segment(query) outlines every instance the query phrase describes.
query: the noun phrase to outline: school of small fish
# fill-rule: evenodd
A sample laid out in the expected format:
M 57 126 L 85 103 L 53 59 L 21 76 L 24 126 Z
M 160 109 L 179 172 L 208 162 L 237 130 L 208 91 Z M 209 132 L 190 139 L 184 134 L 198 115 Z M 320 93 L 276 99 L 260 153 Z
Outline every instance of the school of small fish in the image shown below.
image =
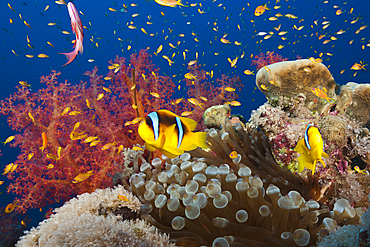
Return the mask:
M 335 47 L 338 40 L 349 39 L 349 45 L 355 45 L 364 50 L 370 47 L 370 40 L 365 36 L 368 25 L 362 21 L 362 17 L 356 13 L 356 8 L 350 6 L 350 1 L 335 5 L 327 0 L 315 2 L 317 12 L 314 21 L 308 21 L 305 15 L 299 11 L 287 0 L 275 0 L 275 2 L 247 2 L 236 12 L 228 5 L 216 0 L 204 6 L 202 2 L 192 2 L 177 0 L 156 0 L 151 2 L 119 4 L 115 2 L 109 3 L 105 13 L 105 17 L 114 20 L 111 26 L 106 28 L 111 30 L 122 52 L 129 51 L 136 45 L 135 51 L 142 48 L 137 41 L 141 32 L 149 38 L 164 42 L 158 46 L 148 48 L 156 56 L 160 53 L 166 52 L 160 57 L 167 61 L 169 66 L 179 63 L 182 67 L 177 66 L 176 70 L 181 72 L 174 73 L 174 77 L 186 70 L 186 63 L 190 66 L 203 57 L 215 56 L 220 58 L 226 55 L 224 50 L 212 50 L 207 52 L 197 49 L 201 41 L 211 47 L 215 41 L 211 36 L 228 46 L 234 46 L 233 54 L 228 53 L 226 59 L 233 69 L 237 67 L 238 58 L 243 58 L 246 51 L 250 51 L 251 58 L 260 52 L 287 49 L 300 55 L 303 50 L 296 46 L 307 41 L 306 50 L 324 60 L 329 60 L 331 56 L 335 56 Z M 56 7 L 62 10 L 61 6 L 66 5 L 70 16 L 72 30 L 75 35 L 74 43 L 75 51 L 68 53 L 60 53 L 67 56 L 68 60 L 65 66 L 74 60 L 78 52 L 83 53 L 83 45 L 84 29 L 90 32 L 93 48 L 87 49 L 100 48 L 102 40 L 109 44 L 114 42 L 106 37 L 98 36 L 99 31 L 92 24 L 93 18 L 87 16 L 71 2 L 60 0 L 53 5 L 39 6 L 35 2 L 35 7 L 39 9 L 41 15 L 46 16 Z M 8 29 L 17 22 L 17 16 L 29 28 L 26 35 L 28 48 L 15 47 L 10 51 L 15 55 L 36 51 L 36 47 L 31 40 L 33 28 L 30 22 L 19 11 L 20 7 L 14 8 L 9 1 L 10 16 L 8 28 L 3 27 L 3 31 L 13 35 L 12 31 Z M 210 16 L 205 27 L 211 30 L 205 37 L 192 20 L 192 16 L 209 14 Z M 49 18 L 45 23 L 52 28 L 59 28 L 61 34 L 71 35 L 70 31 L 62 30 L 68 28 L 64 20 Z M 366 70 L 360 61 L 354 61 L 353 66 L 348 64 L 340 69 L 341 73 L 355 69 L 355 74 L 360 70 Z M 39 52 L 35 54 L 24 54 L 28 58 L 50 58 L 50 53 Z M 165 29 L 158 29 L 159 22 L 155 21 L 157 14 L 164 19 Z M 175 10 L 179 15 L 178 19 L 172 20 L 166 15 Z M 28 4 L 24 2 L 21 11 L 27 12 Z M 178 54 L 183 54 L 183 63 L 177 58 Z M 251 71 L 244 61 L 243 65 L 245 71 Z M 194 42 L 190 43 L 185 37 L 192 37 Z M 240 42 L 242 37 L 249 40 L 249 42 Z M 89 64 L 96 61 L 92 58 L 88 58 Z M 268 45 L 275 44 L 267 50 L 263 48 Z M 46 40 L 47 45 L 54 46 L 50 41 Z M 216 15 L 220 10 L 225 11 L 220 15 Z M 179 28 L 180 21 L 185 28 Z M 153 9 L 153 13 L 149 13 L 147 9 Z M 91 29 L 96 33 L 91 35 Z M 320 13 L 327 13 L 328 17 Z M 232 27 L 227 24 L 231 24 L 236 26 Z M 5 60 L 5 54 L 1 57 Z M 223 71 L 221 67 L 217 71 Z M 221 61 L 214 65 L 221 64 Z

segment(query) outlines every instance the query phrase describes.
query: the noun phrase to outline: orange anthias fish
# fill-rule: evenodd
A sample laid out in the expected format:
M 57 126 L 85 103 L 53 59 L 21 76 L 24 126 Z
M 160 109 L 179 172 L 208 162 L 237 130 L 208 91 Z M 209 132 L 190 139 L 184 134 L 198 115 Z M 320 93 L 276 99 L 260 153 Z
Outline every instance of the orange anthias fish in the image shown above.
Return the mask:
M 16 207 L 20 207 L 17 205 L 15 204 L 17 203 L 12 204 L 14 203 L 10 203 L 10 205 L 9 203 L 5 209 L 5 213 L 9 213 L 13 212 Z
M 271 10 L 269 9 L 268 9 L 266 4 L 264 5 L 258 6 L 255 10 L 254 14 L 255 16 L 259 16 L 263 14 L 266 10 Z
M 11 163 L 9 164 L 4 168 L 4 172 L 1 174 L 4 175 L 10 173 L 11 173 L 17 168 L 18 164 Z
M 349 69 L 354 70 L 359 70 L 363 69 L 366 70 L 365 67 L 367 64 L 363 64 L 363 63 L 361 60 L 360 63 L 356 63 Z
M 91 176 L 93 175 L 92 170 L 91 170 L 86 173 L 80 174 L 73 179 L 72 182 L 73 183 L 77 183 L 81 182 L 85 180 Z
M 42 132 L 42 139 L 43 143 L 41 147 L 38 149 L 41 149 L 42 153 L 44 150 L 47 146 L 48 140 L 47 136 L 45 132 Z
M 151 112 L 140 124 L 138 130 L 139 135 L 145 142 L 146 147 L 149 151 L 153 151 L 158 148 L 163 154 L 169 158 L 174 158 L 184 153 L 184 151 L 190 151 L 195 149 L 198 147 L 207 148 L 206 141 L 206 132 L 192 132 L 196 129 L 197 122 L 191 119 L 185 117 L 181 117 L 165 109 L 155 112 Z
M 118 199 L 121 199 L 119 200 L 130 202 L 126 196 L 122 195 L 118 195 Z
M 181 3 L 181 0 L 155 0 L 155 2 L 163 6 L 174 7 L 176 7 L 178 5 L 186 7 L 186 6 Z
M 324 90 L 319 89 L 321 88 L 313 88 L 311 89 L 314 94 L 319 97 L 323 99 L 325 99 L 330 103 L 331 103 L 329 99 L 334 100 L 333 98 L 329 98 L 327 95 L 327 91 L 325 87 L 323 88 Z
M 83 29 L 80 17 L 79 16 L 78 12 L 74 4 L 70 2 L 67 4 L 68 10 L 71 20 L 71 24 L 73 32 L 76 36 L 76 40 L 74 46 L 75 47 L 74 51 L 73 51 L 69 53 L 60 53 L 63 54 L 67 57 L 68 60 L 67 63 L 62 66 L 64 66 L 72 62 L 75 58 L 79 51 L 81 55 L 83 52 L 83 43 L 82 45 L 84 35 L 83 33 Z

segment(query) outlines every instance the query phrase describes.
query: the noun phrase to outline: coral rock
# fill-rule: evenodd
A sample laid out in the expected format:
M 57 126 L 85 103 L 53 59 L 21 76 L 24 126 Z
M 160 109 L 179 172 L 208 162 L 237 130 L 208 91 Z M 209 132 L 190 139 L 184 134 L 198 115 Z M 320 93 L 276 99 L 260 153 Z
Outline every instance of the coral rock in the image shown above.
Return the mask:
M 340 91 L 339 98 L 336 109 L 341 113 L 345 113 L 349 116 L 361 122 L 368 127 L 370 126 L 370 119 L 369 115 L 370 111 L 370 84 L 358 84 L 353 82 L 349 82 L 345 85 L 341 86 Z
M 328 115 L 321 118 L 320 117 L 319 123 L 320 127 L 320 131 L 322 135 L 325 140 L 330 142 L 334 142 L 341 146 L 345 145 L 347 140 L 347 124 L 345 120 L 342 118 L 337 116 L 329 115 Z
M 278 100 L 281 95 L 289 98 L 293 98 L 299 96 L 305 96 L 305 104 L 308 109 L 320 112 L 324 105 L 329 103 L 325 100 L 318 97 L 312 92 L 312 88 L 319 88 L 323 90 L 324 86 L 327 90 L 328 97 L 336 99 L 335 90 L 337 84 L 336 83 L 330 72 L 324 64 L 320 63 L 314 63 L 308 59 L 302 59 L 294 61 L 285 61 L 271 64 L 260 69 L 256 75 L 256 84 L 261 91 L 265 94 L 270 103 Z M 267 67 L 268 71 L 264 68 Z
M 230 114 L 231 110 L 230 106 L 226 105 L 218 105 L 212 106 L 207 109 L 206 110 L 203 115 L 203 123 L 207 128 L 215 127 L 219 128 L 219 127 L 224 124 L 226 119 L 230 118 Z

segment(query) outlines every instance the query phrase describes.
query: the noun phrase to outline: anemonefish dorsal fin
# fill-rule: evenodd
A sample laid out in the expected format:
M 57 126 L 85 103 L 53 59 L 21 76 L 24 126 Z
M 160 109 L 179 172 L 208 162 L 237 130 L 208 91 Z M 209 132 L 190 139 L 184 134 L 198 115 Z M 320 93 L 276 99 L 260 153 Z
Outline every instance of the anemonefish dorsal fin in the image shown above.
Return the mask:
M 168 110 L 162 109 L 157 111 L 158 113 L 162 113 L 175 117 L 180 117 L 178 115 Z
M 159 136 L 159 118 L 157 112 L 152 112 L 147 116 L 151 119 L 152 123 L 152 124 L 154 135 L 155 140 L 157 140 Z
M 196 129 L 197 123 L 195 120 L 188 118 L 184 117 L 180 117 L 181 120 L 183 124 L 187 126 L 188 127 L 190 131 L 194 131 Z
M 170 116 L 177 117 L 179 117 L 182 123 L 188 127 L 190 131 L 196 130 L 195 129 L 197 125 L 197 122 L 194 120 L 189 118 L 183 117 L 181 117 L 174 113 L 170 111 L 163 109 L 156 111 L 159 113 L 164 113 Z
M 306 129 L 305 132 L 304 140 L 307 148 L 310 149 L 311 149 L 311 147 L 309 143 L 309 137 L 308 132 L 309 128 L 314 126 L 313 124 L 309 124 Z

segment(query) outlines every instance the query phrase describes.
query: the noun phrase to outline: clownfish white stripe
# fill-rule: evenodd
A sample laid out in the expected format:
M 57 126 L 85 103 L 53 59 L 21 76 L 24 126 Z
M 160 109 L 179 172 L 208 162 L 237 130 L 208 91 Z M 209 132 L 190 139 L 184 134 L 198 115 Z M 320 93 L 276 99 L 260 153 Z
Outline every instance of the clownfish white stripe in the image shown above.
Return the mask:
M 149 116 L 152 121 L 153 130 L 154 134 L 155 140 L 157 140 L 159 136 L 159 118 L 157 112 L 151 112 L 151 113 L 147 115 Z
M 179 148 L 182 142 L 184 133 L 182 123 L 179 117 L 176 117 L 177 126 L 179 131 L 178 136 L 178 143 L 177 148 Z
M 308 149 L 311 149 L 309 142 L 308 131 L 310 127 L 314 126 L 313 124 L 309 124 L 306 129 L 304 138 L 305 142 L 306 145 Z

